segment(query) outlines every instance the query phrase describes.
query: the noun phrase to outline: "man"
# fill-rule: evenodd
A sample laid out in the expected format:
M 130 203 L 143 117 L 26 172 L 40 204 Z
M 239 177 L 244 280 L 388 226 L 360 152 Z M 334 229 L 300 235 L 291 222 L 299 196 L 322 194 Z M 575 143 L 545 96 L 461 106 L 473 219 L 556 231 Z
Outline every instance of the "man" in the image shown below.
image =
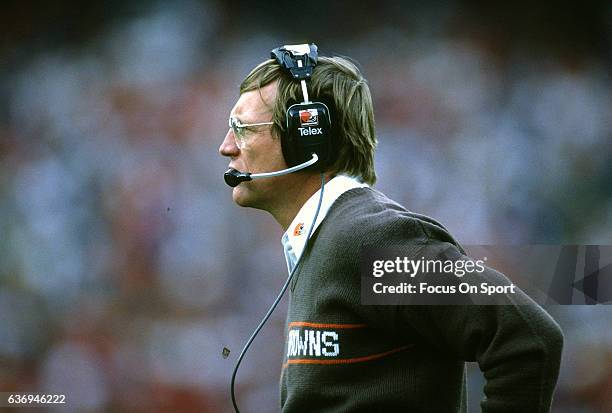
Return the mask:
M 562 342 L 560 329 L 547 313 L 520 292 L 501 296 L 504 305 L 487 306 L 395 305 L 361 305 L 359 261 L 364 248 L 400 246 L 414 253 L 410 258 L 419 259 L 425 245 L 431 255 L 441 259 L 463 257 L 463 251 L 443 226 L 431 219 L 408 211 L 370 187 L 375 181 L 373 158 L 376 144 L 372 102 L 367 82 L 354 64 L 342 57 L 319 57 L 307 84 L 311 100 L 323 102 L 330 108 L 332 127 L 332 157 L 324 169 L 325 184 L 321 201 L 321 177 L 317 169 L 310 168 L 291 174 L 243 182 L 234 187 L 232 197 L 239 206 L 268 210 L 285 231 L 282 242 L 289 271 L 292 275 L 284 360 L 281 378 L 281 407 L 283 412 L 398 411 L 425 412 L 464 412 L 466 408 L 465 361 L 477 361 L 487 380 L 482 408 L 486 412 L 545 412 L 549 410 L 558 374 Z M 255 174 L 287 169 L 286 112 L 290 105 L 300 101 L 304 89 L 276 59 L 263 62 L 251 71 L 240 86 L 240 97 L 231 112 L 232 125 L 219 149 L 220 154 L 230 159 L 230 168 Z M 491 270 L 479 275 L 480 279 L 503 284 L 506 278 Z M 306 240 L 312 226 L 312 236 Z

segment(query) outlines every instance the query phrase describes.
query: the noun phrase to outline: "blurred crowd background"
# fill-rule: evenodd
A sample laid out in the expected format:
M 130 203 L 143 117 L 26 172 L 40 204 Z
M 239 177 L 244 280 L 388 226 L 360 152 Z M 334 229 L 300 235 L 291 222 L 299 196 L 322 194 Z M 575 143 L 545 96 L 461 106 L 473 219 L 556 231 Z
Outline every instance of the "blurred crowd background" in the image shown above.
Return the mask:
M 379 142 L 377 188 L 414 211 L 438 218 L 464 244 L 612 244 L 612 4 L 604 1 L 529 4 L 526 0 L 495 6 L 487 2 L 457 1 L 428 3 L 383 1 L 290 3 L 266 1 L 107 1 L 88 5 L 65 0 L 46 3 L 7 1 L 0 6 L 0 251 L 0 391 L 41 391 L 67 394 L 72 406 L 52 411 L 113 412 L 229 412 L 229 377 L 240 349 L 275 296 L 287 274 L 280 241 L 281 229 L 266 213 L 236 207 L 221 177 L 229 162 L 217 155 L 241 79 L 277 45 L 315 41 L 323 54 L 347 55 L 359 61 L 373 93 Z M 612 412 L 612 306 L 551 306 L 549 310 L 563 327 L 567 342 L 553 412 L 568 413 Z M 286 303 L 282 304 L 253 345 L 238 374 L 237 396 L 244 412 L 277 411 Z M 470 411 L 477 411 L 483 379 L 476 366 L 469 366 Z M 222 357 L 223 346 L 232 350 L 228 359 Z

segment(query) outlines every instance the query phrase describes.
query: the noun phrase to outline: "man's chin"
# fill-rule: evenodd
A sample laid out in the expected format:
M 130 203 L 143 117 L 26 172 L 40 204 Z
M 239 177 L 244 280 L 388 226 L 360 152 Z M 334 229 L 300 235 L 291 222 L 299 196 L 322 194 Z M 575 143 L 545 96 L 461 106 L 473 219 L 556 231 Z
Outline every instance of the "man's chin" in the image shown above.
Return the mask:
M 243 182 L 233 189 L 232 194 L 233 201 L 238 205 L 242 207 L 250 207 L 257 208 L 254 195 L 251 190 L 249 190 Z

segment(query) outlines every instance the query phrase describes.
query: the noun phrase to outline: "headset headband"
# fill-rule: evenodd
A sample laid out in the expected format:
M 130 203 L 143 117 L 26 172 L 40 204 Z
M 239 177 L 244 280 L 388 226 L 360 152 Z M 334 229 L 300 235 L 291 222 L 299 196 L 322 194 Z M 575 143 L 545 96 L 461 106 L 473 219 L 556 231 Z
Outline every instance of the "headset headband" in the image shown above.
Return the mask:
M 304 102 L 293 104 L 287 108 L 285 117 L 286 123 L 286 129 L 281 136 L 281 144 L 284 158 L 288 166 L 302 165 L 312 160 L 315 153 L 318 159 L 312 169 L 318 169 L 323 170 L 333 158 L 332 144 L 331 117 L 329 109 L 323 102 L 311 102 L 308 95 L 307 82 L 313 75 L 313 69 L 317 65 L 318 49 L 315 43 L 309 44 L 287 45 L 273 49 L 270 55 L 292 79 L 300 84 Z
M 287 45 L 273 49 L 271 52 L 270 56 L 277 61 L 279 65 L 289 72 L 294 79 L 299 80 L 309 79 L 312 75 L 312 71 L 317 63 L 317 46 L 313 43 L 309 44 Z
M 306 80 L 311 78 L 313 69 L 317 63 L 317 46 L 313 43 L 309 44 L 287 45 L 271 50 L 271 57 L 275 59 L 282 68 L 289 72 L 294 79 L 300 81 L 303 97 L 303 103 L 309 103 L 308 91 L 306 85 Z

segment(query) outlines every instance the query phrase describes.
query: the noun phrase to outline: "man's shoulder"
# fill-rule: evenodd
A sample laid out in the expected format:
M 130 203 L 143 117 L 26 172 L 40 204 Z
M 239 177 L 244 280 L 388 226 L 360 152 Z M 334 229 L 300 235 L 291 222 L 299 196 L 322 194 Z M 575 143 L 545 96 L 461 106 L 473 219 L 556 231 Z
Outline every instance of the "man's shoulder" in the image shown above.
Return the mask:
M 345 192 L 333 204 L 324 221 L 327 230 L 335 232 L 339 237 L 363 238 L 372 242 L 396 240 L 401 241 L 411 240 L 424 242 L 438 240 L 457 244 L 444 226 L 430 217 L 410 211 L 382 193 L 370 187 L 355 188 Z

